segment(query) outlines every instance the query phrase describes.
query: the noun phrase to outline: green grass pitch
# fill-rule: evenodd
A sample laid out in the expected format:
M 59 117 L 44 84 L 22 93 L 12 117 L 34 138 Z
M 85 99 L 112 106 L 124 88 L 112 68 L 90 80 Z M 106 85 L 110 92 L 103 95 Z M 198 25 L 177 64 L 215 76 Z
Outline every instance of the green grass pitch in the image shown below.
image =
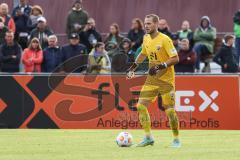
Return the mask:
M 121 148 L 116 145 L 115 140 L 116 137 L 122 130 L 0 130 L 0 160 L 177 160 L 240 160 L 240 131 L 202 131 L 198 130 L 192 131 L 181 131 L 181 135 L 182 147 L 178 149 L 174 149 L 168 147 L 172 140 L 171 131 L 166 130 L 158 131 L 153 131 L 154 136 L 156 141 L 155 145 L 143 148 L 137 148 L 133 147 L 127 148 Z M 128 130 L 133 136 L 135 143 L 139 142 L 142 138 L 143 131 L 139 130 Z

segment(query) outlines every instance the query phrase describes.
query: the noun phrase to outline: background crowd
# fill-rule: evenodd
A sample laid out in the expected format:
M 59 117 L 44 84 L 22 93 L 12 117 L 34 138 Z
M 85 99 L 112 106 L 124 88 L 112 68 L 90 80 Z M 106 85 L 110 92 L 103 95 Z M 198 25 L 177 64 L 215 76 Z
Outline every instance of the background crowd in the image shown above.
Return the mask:
M 19 5 L 15 7 L 12 11 L 9 11 L 8 4 L 4 3 L 0 4 L 0 72 L 5 73 L 16 73 L 20 72 L 35 73 L 68 72 L 95 74 L 124 73 L 141 51 L 141 45 L 145 34 L 144 27 L 142 20 L 138 18 L 132 19 L 132 25 L 127 35 L 122 35 L 118 23 L 111 24 L 109 28 L 109 33 L 106 37 L 97 31 L 95 19 L 91 18 L 87 11 L 83 9 L 83 4 L 82 0 L 76 0 L 66 19 L 66 33 L 69 40 L 68 44 L 61 46 L 58 45 L 58 38 L 47 22 L 47 17 L 44 17 L 44 9 L 39 5 L 30 6 L 27 0 L 20 0 Z M 208 16 L 203 16 L 199 21 L 199 26 L 195 30 L 191 30 L 190 22 L 186 20 L 182 22 L 180 29 L 176 32 L 171 32 L 170 27 L 166 19 L 161 19 L 159 23 L 159 32 L 165 34 L 171 38 L 179 54 L 180 63 L 175 66 L 176 72 L 186 72 L 190 73 L 197 72 L 211 72 L 210 63 L 214 62 L 220 65 L 223 73 L 235 73 L 239 72 L 240 47 L 240 10 L 235 13 L 233 20 L 234 26 L 234 34 L 226 34 L 223 39 L 221 47 L 216 47 L 217 31 L 213 26 Z M 143 73 L 148 71 L 148 60 L 146 59 L 144 63 L 139 66 L 138 71 Z M 204 65 L 201 69 L 201 61 Z

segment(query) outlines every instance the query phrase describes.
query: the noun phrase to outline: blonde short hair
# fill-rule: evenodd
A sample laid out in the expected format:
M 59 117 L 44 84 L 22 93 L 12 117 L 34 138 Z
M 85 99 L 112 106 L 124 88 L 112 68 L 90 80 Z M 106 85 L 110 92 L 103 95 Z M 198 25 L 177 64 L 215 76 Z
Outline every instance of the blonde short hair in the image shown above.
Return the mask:
M 146 18 L 152 18 L 153 22 L 155 23 L 159 23 L 159 16 L 158 16 L 155 14 L 150 14 L 145 17 Z

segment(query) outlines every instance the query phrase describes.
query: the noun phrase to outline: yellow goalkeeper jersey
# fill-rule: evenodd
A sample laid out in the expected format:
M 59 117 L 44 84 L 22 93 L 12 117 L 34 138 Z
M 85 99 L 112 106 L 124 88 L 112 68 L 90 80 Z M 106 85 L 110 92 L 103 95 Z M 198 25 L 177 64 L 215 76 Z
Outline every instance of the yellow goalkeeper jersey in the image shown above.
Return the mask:
M 157 36 L 156 36 L 153 40 L 149 34 L 146 34 L 144 37 L 142 48 L 142 54 L 146 55 L 148 57 L 149 61 L 149 67 L 151 67 L 155 65 L 163 63 L 169 60 L 169 58 L 174 57 L 178 55 L 177 51 L 174 46 L 172 40 L 167 36 L 159 32 Z M 157 73 L 157 78 L 163 81 L 170 83 L 174 85 L 175 81 L 175 75 L 174 66 L 171 66 L 164 70 L 162 70 L 158 75 Z

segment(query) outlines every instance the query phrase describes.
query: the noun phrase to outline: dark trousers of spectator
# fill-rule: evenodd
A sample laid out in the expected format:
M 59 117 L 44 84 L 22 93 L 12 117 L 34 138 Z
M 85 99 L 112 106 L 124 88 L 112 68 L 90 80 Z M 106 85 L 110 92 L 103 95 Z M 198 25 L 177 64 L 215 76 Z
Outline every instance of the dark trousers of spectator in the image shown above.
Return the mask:
M 18 73 L 20 71 L 19 68 L 10 68 L 4 69 L 5 68 L 1 69 L 1 72 L 8 73 Z
M 25 37 L 20 37 L 18 32 L 17 34 L 16 32 L 15 37 L 15 39 L 19 44 L 22 48 L 24 50 L 26 48 L 28 48 L 28 37 L 27 36 Z
M 239 64 L 240 62 L 240 38 L 236 38 L 235 43 L 236 50 L 237 54 L 237 58 Z
M 195 66 L 196 69 L 199 70 L 200 70 L 200 67 L 201 57 L 205 55 L 210 54 L 210 53 L 206 46 L 202 44 L 199 44 L 195 45 L 193 49 L 197 55 L 197 60 Z
M 182 73 L 194 73 L 195 72 L 195 68 L 194 65 L 181 64 L 177 64 L 176 66 L 175 64 L 175 72 Z
M 28 47 L 28 38 L 26 37 L 20 37 L 18 43 L 19 41 L 19 43 L 21 46 L 23 50 Z

